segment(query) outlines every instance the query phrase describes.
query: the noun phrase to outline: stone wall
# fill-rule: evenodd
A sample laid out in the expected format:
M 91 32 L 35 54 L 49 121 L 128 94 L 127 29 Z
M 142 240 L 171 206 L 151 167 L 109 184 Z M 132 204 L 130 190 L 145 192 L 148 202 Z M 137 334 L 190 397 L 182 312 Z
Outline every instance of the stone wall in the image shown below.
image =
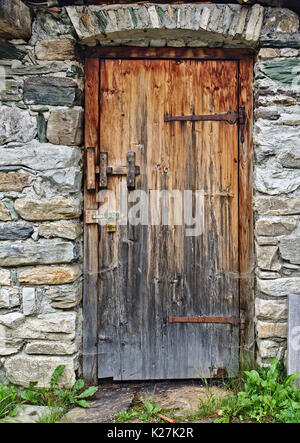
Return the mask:
M 255 181 L 256 253 L 257 266 L 256 305 L 258 357 L 260 363 L 265 364 L 270 357 L 284 357 L 286 350 L 287 326 L 287 295 L 293 293 L 300 293 L 300 124 L 300 54 L 297 49 L 262 48 L 259 53 L 259 57 L 255 67 L 255 118 L 254 135 Z
M 76 52 L 76 42 L 83 45 L 186 46 L 262 47 L 255 68 L 255 121 L 254 136 L 256 247 L 256 303 L 258 360 L 265 365 L 271 356 L 285 356 L 287 325 L 287 295 L 292 292 L 300 293 L 300 201 L 299 88 L 295 81 L 300 64 L 299 52 L 300 44 L 298 17 L 290 11 L 254 6 L 250 8 L 237 5 L 143 5 L 129 6 L 73 7 L 62 9 L 60 13 L 42 10 L 37 13 L 32 24 L 32 35 L 30 41 L 16 40 L 0 44 L 0 324 L 0 372 L 12 382 L 25 385 L 31 380 L 40 380 L 40 384 L 46 384 L 53 369 L 59 364 L 67 364 L 66 379 L 74 380 L 76 370 L 80 372 L 82 274 L 82 141 L 84 68 Z
M 4 87 L 0 88 L 0 307 L 0 366 L 10 382 L 25 385 L 31 380 L 39 380 L 41 385 L 46 385 L 52 372 L 58 364 L 66 364 L 65 380 L 75 380 L 75 371 L 80 370 L 79 359 L 81 345 L 82 251 L 82 176 L 83 100 L 83 66 L 75 57 L 75 39 L 69 32 L 67 15 L 63 12 L 58 19 L 62 26 L 57 29 L 48 13 L 43 32 L 36 24 L 43 14 L 34 22 L 34 31 L 30 41 L 14 40 L 6 48 L 5 56 L 0 61 L 0 67 L 5 73 Z M 52 40 L 44 48 L 42 38 L 54 38 L 62 29 L 68 39 Z

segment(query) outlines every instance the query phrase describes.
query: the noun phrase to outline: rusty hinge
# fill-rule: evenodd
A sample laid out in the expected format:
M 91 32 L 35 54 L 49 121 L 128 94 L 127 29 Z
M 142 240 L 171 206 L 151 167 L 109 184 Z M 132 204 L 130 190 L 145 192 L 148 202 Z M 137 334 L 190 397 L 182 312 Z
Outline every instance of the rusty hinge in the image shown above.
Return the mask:
M 246 118 L 245 107 L 240 107 L 238 112 L 231 110 L 225 113 L 220 113 L 197 115 L 185 115 L 187 116 L 181 115 L 182 116 L 176 115 L 174 116 L 165 114 L 164 119 L 165 122 L 180 121 L 223 121 L 227 122 L 232 125 L 239 122 L 240 127 L 241 141 L 243 144 L 244 140 L 244 130 L 245 122 Z
M 230 324 L 234 326 L 239 326 L 242 322 L 242 321 L 239 317 L 231 316 L 195 316 L 183 317 L 169 316 L 169 323 L 213 323 L 226 324 Z

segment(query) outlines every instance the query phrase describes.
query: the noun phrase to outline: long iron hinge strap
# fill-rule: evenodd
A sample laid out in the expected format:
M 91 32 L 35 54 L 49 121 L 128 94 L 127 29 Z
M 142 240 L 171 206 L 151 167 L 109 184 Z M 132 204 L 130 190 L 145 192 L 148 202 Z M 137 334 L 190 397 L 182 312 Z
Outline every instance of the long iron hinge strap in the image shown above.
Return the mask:
M 230 324 L 236 326 L 240 325 L 241 321 L 241 319 L 237 317 L 231 316 L 197 316 L 183 317 L 169 316 L 169 323 L 209 323 Z
M 240 113 L 232 110 L 227 111 L 229 112 L 223 113 L 208 114 L 198 115 L 180 115 L 182 116 L 176 115 L 175 116 L 169 115 L 165 115 L 164 117 L 164 121 L 166 122 L 177 121 L 224 121 L 229 123 L 230 124 L 234 124 L 238 122 L 240 117 Z

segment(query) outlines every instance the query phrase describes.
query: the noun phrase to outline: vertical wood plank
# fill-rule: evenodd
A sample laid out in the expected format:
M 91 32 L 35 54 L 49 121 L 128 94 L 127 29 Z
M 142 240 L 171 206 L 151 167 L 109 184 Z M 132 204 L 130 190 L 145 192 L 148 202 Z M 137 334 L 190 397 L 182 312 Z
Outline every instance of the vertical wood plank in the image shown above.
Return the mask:
M 87 147 L 86 150 L 86 172 L 87 178 L 86 183 L 87 181 L 87 190 L 89 191 L 93 191 L 95 190 L 96 182 L 95 177 L 96 179 L 95 164 L 95 147 Z
M 253 93 L 252 89 L 253 81 L 253 58 L 239 61 L 240 92 L 239 97 L 239 106 L 245 106 L 246 118 L 244 133 L 244 141 L 242 144 L 241 127 L 239 138 L 239 245 L 240 267 L 240 312 L 244 319 L 245 323 L 241 329 L 240 342 L 240 358 L 241 364 L 248 364 L 254 361 L 254 353 L 255 349 L 254 342 L 254 270 L 253 219 L 252 186 L 253 182 L 252 169 L 252 155 L 253 109 Z
M 296 373 L 296 372 L 300 374 L 300 294 L 290 294 L 288 297 L 288 362 L 287 366 L 288 370 L 288 374 Z M 296 380 L 296 384 L 300 389 L 300 377 Z
M 85 224 L 84 229 L 84 283 L 83 306 L 83 377 L 87 383 L 97 383 L 98 374 L 97 369 L 98 362 L 97 347 L 98 321 L 97 323 L 98 300 L 98 224 L 89 225 Z M 86 59 L 85 98 L 85 151 L 89 147 L 95 147 L 95 159 L 96 165 L 98 160 L 99 130 L 99 59 Z M 97 209 L 97 197 L 98 186 L 95 182 L 95 188 L 93 192 L 88 191 L 88 180 L 85 178 L 84 193 L 84 212 L 88 209 Z

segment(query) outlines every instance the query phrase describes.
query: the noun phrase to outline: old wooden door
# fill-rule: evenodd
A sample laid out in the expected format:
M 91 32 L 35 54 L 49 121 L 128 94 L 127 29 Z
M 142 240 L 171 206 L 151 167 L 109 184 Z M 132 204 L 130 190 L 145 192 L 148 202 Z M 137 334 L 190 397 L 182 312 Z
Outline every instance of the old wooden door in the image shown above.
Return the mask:
M 116 380 L 133 380 L 230 376 L 235 374 L 239 365 L 239 149 L 239 66 L 238 60 L 134 59 L 102 59 L 99 64 L 100 77 L 99 98 L 100 121 L 99 138 L 100 153 L 96 154 L 100 176 L 98 201 L 107 197 L 107 190 L 112 191 L 116 204 L 109 216 L 117 217 L 117 221 L 107 220 L 108 226 L 99 226 L 99 254 L 97 296 L 97 330 L 98 378 L 112 377 Z M 198 228 L 185 218 L 187 212 L 186 208 L 192 200 L 193 217 L 202 219 Z M 128 211 L 126 222 L 120 220 L 120 212 L 126 202 Z M 128 152 L 135 161 L 129 178 Z M 225 121 L 229 115 L 235 115 L 234 121 Z M 167 206 L 168 219 L 161 214 Z M 206 120 L 197 120 L 197 116 L 208 116 Z M 161 194 L 152 191 L 170 191 Z

